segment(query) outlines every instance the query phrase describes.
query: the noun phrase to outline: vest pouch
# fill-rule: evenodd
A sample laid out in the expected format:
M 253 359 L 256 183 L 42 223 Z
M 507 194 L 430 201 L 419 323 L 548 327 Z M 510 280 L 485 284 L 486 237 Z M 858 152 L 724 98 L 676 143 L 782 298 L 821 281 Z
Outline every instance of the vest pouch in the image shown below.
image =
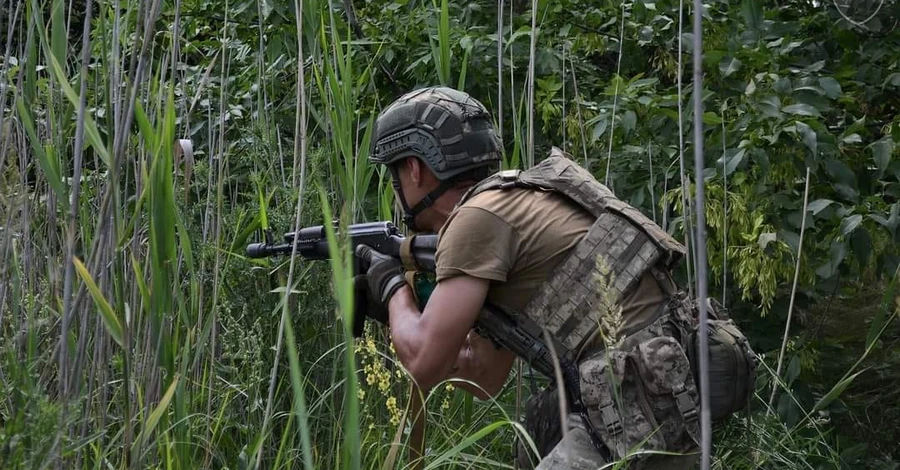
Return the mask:
M 718 421 L 747 406 L 755 390 L 757 358 L 751 348 L 747 339 L 732 320 L 717 320 L 709 319 L 708 324 L 709 368 L 709 394 L 711 420 Z M 699 358 L 699 335 L 694 332 L 693 345 L 695 357 Z M 695 368 L 694 373 L 695 378 L 699 379 L 699 361 L 692 361 Z
M 617 460 L 628 457 L 629 469 L 656 469 L 664 456 L 640 453 L 649 450 L 688 454 L 694 452 L 699 441 L 699 399 L 687 357 L 678 341 L 668 336 L 660 336 L 639 343 L 625 352 L 616 350 L 598 353 L 580 363 L 582 397 L 595 431 Z
M 664 336 L 649 340 L 639 344 L 635 352 L 643 382 L 649 395 L 647 400 L 655 407 L 654 414 L 659 417 L 662 427 L 660 431 L 667 441 L 669 450 L 688 450 L 700 443 L 699 410 L 700 399 L 690 362 L 680 343 L 672 337 Z

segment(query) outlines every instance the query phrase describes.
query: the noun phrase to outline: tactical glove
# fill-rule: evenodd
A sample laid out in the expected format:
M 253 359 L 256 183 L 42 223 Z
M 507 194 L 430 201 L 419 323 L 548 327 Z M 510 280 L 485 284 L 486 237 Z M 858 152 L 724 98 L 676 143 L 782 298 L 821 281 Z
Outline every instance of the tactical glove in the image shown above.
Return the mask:
M 356 337 L 361 337 L 363 333 L 365 319 L 368 317 L 389 327 L 389 315 L 387 309 L 378 302 L 371 293 L 367 276 L 365 275 L 358 275 L 353 278 L 354 284 L 354 292 L 355 294 L 353 324 L 353 335 Z
M 390 299 L 395 292 L 407 284 L 404 274 L 405 271 L 400 260 L 377 251 L 366 245 L 359 245 L 356 249 L 355 254 L 362 261 L 364 266 L 368 266 L 366 275 L 370 291 L 375 299 L 386 309 Z

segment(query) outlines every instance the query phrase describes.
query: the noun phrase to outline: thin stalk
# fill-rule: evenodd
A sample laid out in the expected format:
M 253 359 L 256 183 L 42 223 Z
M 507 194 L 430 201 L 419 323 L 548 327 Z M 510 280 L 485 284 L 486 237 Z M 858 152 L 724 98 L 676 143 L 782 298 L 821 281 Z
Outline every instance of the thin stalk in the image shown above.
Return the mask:
M 568 419 L 567 393 L 566 392 L 560 363 L 552 340 L 547 329 L 543 329 L 544 340 L 549 348 L 552 359 L 554 374 L 554 378 L 559 386 L 557 395 L 558 400 L 561 434 L 563 439 L 568 435 L 568 427 L 567 423 Z
M 303 46 L 303 27 L 302 22 L 303 0 L 295 0 L 298 55 L 297 64 L 297 86 L 296 99 L 299 104 L 295 113 L 295 135 L 294 148 L 295 160 L 299 159 L 299 188 L 293 227 L 295 233 L 301 226 L 302 207 L 305 193 L 307 150 L 307 116 L 305 88 L 305 76 Z M 292 288 L 297 256 L 297 247 L 295 243 L 291 254 L 284 298 L 281 302 L 281 313 L 276 340 L 275 354 L 269 379 L 269 386 L 262 428 L 263 437 L 267 435 L 269 423 L 271 419 L 280 354 L 283 347 L 285 327 L 289 320 L 288 299 Z M 302 390 L 294 392 L 302 406 L 298 411 L 304 467 L 308 470 L 313 468 L 311 448 Z M 256 468 L 260 468 L 262 456 L 262 446 L 261 444 L 256 456 Z M 296 174 L 296 166 L 292 171 Z M 294 383 L 295 388 L 300 384 Z
M 805 232 L 807 215 L 810 178 L 810 168 L 807 166 L 806 171 L 804 195 L 800 235 L 794 276 L 786 321 L 775 373 L 776 377 L 780 377 L 785 351 L 789 336 L 793 310 L 798 281 L 801 262 L 803 242 Z M 773 381 L 773 385 L 769 400 L 769 414 L 771 414 L 771 407 L 774 401 L 775 395 L 777 388 L 777 381 Z
M 663 195 L 668 194 L 668 183 L 669 179 L 668 176 L 674 165 L 680 161 L 680 157 L 676 156 L 667 167 L 664 173 L 664 180 Z M 661 209 L 662 217 L 662 225 L 663 229 L 667 231 L 669 230 L 668 219 L 668 210 L 664 209 Z
M 21 8 L 24 2 L 17 2 L 14 14 L 8 21 L 9 28 L 4 57 L 4 64 L 8 64 L 12 46 L 13 33 L 17 28 L 13 27 L 18 21 L 18 17 L 21 12 Z M 9 123 L 10 132 L 3 132 L 3 138 L 0 142 L 0 174 L 3 174 L 3 170 L 6 163 L 7 153 L 10 147 L 9 140 L 12 134 L 12 124 Z M 0 328 L 3 324 L 3 314 L 7 291 L 6 272 L 0 280 Z M 10 266 L 8 260 L 12 237 L 5 236 L 0 262 L 4 266 Z M 7 109 L 9 96 L 13 96 L 13 100 L 18 99 L 16 89 L 11 89 L 9 94 L 4 93 L 0 109 Z M 9 209 L 5 226 L 6 233 L 13 233 L 11 223 L 13 211 Z M 0 74 L 0 89 L 6 90 L 6 74 Z M 7 11 L 12 11 L 12 0 L 8 0 Z M 19 153 L 21 161 L 25 159 L 25 154 Z M 13 207 L 12 203 L 7 201 L 9 208 Z M 5 125 L 0 123 L 0 128 Z M 24 198 L 24 194 L 19 196 Z M 27 206 L 26 202 L 23 207 Z
M 566 152 L 566 119 L 567 115 L 566 110 L 566 94 L 565 96 L 567 79 L 566 58 L 566 50 L 565 43 L 562 44 L 562 66 L 561 70 L 562 94 L 562 99 L 561 128 L 562 139 L 561 146 L 563 151 Z
M 536 24 L 537 18 L 538 0 L 532 0 L 531 13 L 531 26 L 528 73 L 527 96 L 528 107 L 527 108 L 527 138 L 526 161 L 526 167 L 531 167 L 534 163 L 534 114 L 535 62 L 536 50 L 537 28 Z
M 7 38 L 3 64 L 9 64 L 11 54 L 13 34 L 17 29 L 14 25 L 18 22 L 18 17 L 21 11 L 21 8 L 24 2 L 17 2 L 15 11 L 12 16 L 8 20 L 9 29 L 7 33 Z M 6 159 L 9 148 L 8 142 L 12 132 L 3 132 L 3 138 L 0 142 L 0 174 L 3 174 L 3 170 L 6 163 Z M 8 109 L 8 97 L 13 96 L 14 90 L 10 90 L 10 93 L 6 93 L 7 87 L 7 79 L 6 74 L 0 74 L 0 90 L 4 90 L 2 101 L 0 101 L 0 110 Z M 7 12 L 12 11 L 12 4 L 13 0 L 9 0 L 6 9 Z
M 60 330 L 59 381 L 59 387 L 62 404 L 60 431 L 68 428 L 66 421 L 68 399 L 70 388 L 68 346 L 68 334 L 70 323 L 74 314 L 72 307 L 72 293 L 74 278 L 74 256 L 79 217 L 79 205 L 82 173 L 82 167 L 84 144 L 85 116 L 87 105 L 88 66 L 90 59 L 90 21 L 93 4 L 92 0 L 87 0 L 85 8 L 86 19 L 84 23 L 82 41 L 82 52 L 80 74 L 80 92 L 73 152 L 74 158 L 73 179 L 70 188 L 69 212 L 67 218 L 66 243 L 66 255 L 63 297 L 63 312 Z M 65 450 L 60 448 L 61 453 Z
M 518 166 L 518 162 L 513 161 L 519 158 L 519 154 L 517 150 L 521 141 L 520 132 L 520 116 L 515 95 L 515 76 L 514 72 L 515 68 L 515 58 L 512 47 L 508 47 L 510 67 L 509 69 L 510 85 L 509 90 L 511 107 L 513 122 L 513 159 L 508 160 L 511 164 L 512 167 Z M 512 44 L 514 24 L 513 19 L 513 14 L 514 8 L 510 8 L 509 18 L 510 30 L 510 36 L 508 39 L 508 44 Z
M 610 118 L 610 131 L 606 169 L 604 180 L 604 184 L 608 187 L 610 186 L 610 179 L 611 157 L 615 128 L 618 96 L 619 94 L 619 83 L 621 80 L 621 67 L 622 51 L 624 40 L 625 12 L 625 5 L 624 1 L 622 4 L 618 53 L 617 56 L 617 63 L 616 74 L 614 78 L 615 82 L 613 107 Z
M 653 166 L 652 149 L 652 142 L 648 142 L 647 149 L 648 156 L 649 162 L 650 182 L 649 183 L 651 199 L 651 208 L 652 218 L 655 224 L 657 222 L 656 213 L 655 185 L 654 170 Z
M 710 469 L 712 436 L 709 396 L 708 318 L 707 305 L 707 275 L 704 178 L 703 179 L 704 159 L 703 129 L 702 114 L 703 116 L 702 87 L 702 0 L 694 0 L 693 21 L 693 66 L 694 136 L 695 181 L 696 189 L 697 224 L 696 230 L 697 276 L 699 315 L 699 335 L 701 414 L 701 470 Z
M 574 62 L 570 53 L 569 56 L 569 60 L 571 67 L 573 83 L 576 113 L 578 121 L 584 160 L 584 167 L 588 169 L 588 154 L 586 146 L 586 136 L 584 130 L 584 122 L 581 109 L 581 104 L 582 102 L 577 81 L 577 76 Z
M 504 0 L 498 0 L 497 29 L 497 81 L 498 85 L 497 90 L 497 101 L 498 133 L 502 139 L 504 129 L 503 122 L 503 66 L 502 62 L 503 54 L 503 20 Z
M 725 104 L 723 104 L 722 115 L 722 143 L 723 155 L 722 159 L 723 163 L 723 224 L 722 229 L 723 233 L 722 237 L 723 243 L 723 261 L 722 284 L 722 296 L 721 301 L 726 304 L 727 282 L 727 261 L 728 255 L 727 251 L 728 245 L 728 190 L 727 167 L 725 158 L 727 150 L 726 139 L 726 129 L 724 116 L 725 112 Z
M 687 194 L 689 187 L 686 174 L 684 154 L 684 124 L 683 101 L 683 87 L 682 83 L 683 71 L 683 65 L 682 61 L 683 53 L 682 39 L 683 35 L 683 0 L 679 0 L 678 41 L 677 70 L 677 99 L 678 121 L 680 178 L 682 190 L 681 196 L 685 243 L 688 253 L 685 259 L 688 281 L 688 287 L 689 295 L 693 296 L 695 287 L 692 267 L 694 251 L 692 244 L 692 214 L 690 200 Z

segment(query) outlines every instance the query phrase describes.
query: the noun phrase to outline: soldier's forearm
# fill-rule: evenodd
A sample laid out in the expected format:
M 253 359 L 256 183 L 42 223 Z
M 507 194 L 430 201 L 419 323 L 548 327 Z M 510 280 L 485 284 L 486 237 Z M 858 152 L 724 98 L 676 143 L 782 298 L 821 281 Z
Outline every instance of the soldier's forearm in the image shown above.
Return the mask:
M 391 299 L 389 305 L 391 328 L 391 335 L 398 358 L 420 388 L 426 391 L 448 376 L 453 364 L 451 360 L 442 365 L 434 360 L 435 351 L 430 351 L 427 346 L 429 341 L 426 333 L 421 324 L 421 313 L 418 308 L 411 291 L 407 286 L 397 291 Z

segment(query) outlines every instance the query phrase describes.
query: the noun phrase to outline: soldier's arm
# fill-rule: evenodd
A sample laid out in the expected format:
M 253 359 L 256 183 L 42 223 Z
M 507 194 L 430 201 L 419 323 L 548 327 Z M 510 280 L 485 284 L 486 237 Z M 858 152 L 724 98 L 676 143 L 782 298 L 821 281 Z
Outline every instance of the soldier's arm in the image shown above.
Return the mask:
M 400 361 L 422 389 L 429 389 L 450 376 L 456 366 L 468 334 L 480 312 L 488 291 L 489 281 L 469 276 L 454 276 L 438 283 L 423 312 L 419 311 L 409 288 L 405 287 L 396 292 L 389 302 L 391 336 Z M 513 359 L 501 355 L 486 353 L 487 348 L 477 345 L 466 353 L 471 356 L 460 363 L 457 373 L 496 393 L 508 374 Z M 503 373 L 502 379 L 497 386 L 489 380 L 482 382 L 487 376 L 497 382 L 496 375 Z M 501 359 L 510 364 L 505 367 Z M 479 391 L 481 398 L 486 395 Z
M 485 400 L 498 395 L 506 381 L 515 359 L 515 354 L 504 348 L 497 348 L 493 342 L 481 337 L 471 330 L 460 350 L 456 365 L 452 374 L 456 378 L 475 383 L 457 382 L 456 385 L 480 399 Z

